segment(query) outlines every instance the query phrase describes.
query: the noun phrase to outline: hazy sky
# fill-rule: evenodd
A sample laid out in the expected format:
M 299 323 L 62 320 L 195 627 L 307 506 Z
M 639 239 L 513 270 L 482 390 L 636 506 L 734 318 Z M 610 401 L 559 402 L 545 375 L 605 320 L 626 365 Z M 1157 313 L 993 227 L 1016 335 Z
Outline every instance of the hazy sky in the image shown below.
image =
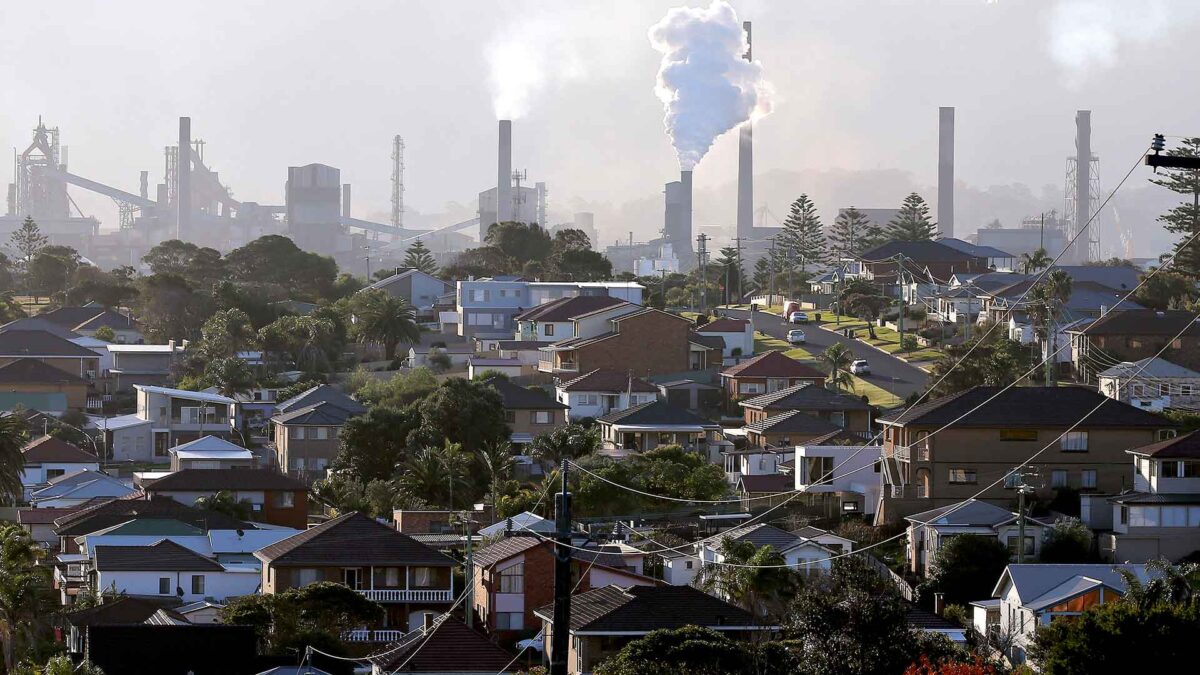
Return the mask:
M 344 181 L 353 183 L 355 216 L 382 217 L 389 211 L 390 137 L 399 132 L 407 142 L 406 202 L 421 212 L 440 212 L 448 201 L 466 204 L 496 179 L 492 72 L 525 86 L 527 113 L 515 124 L 515 166 L 549 183 L 553 208 L 565 214 L 574 199 L 615 205 L 656 195 L 678 167 L 662 125 L 662 106 L 652 91 L 659 56 L 648 44 L 647 29 L 678 1 L 591 1 L 331 0 L 163 2 L 159 0 L 0 2 L 0 140 L 23 148 L 39 115 L 61 128 L 74 172 L 136 192 L 139 169 L 161 181 L 163 146 L 174 142 L 178 115 L 191 115 L 194 136 L 207 140 L 207 159 L 240 199 L 281 204 L 287 166 L 319 162 L 341 167 Z M 754 21 L 754 51 L 775 91 L 774 112 L 756 127 L 756 170 L 900 169 L 927 186 L 935 182 L 937 106 L 957 106 L 957 178 L 974 186 L 1063 184 L 1064 158 L 1073 151 L 1073 111 L 1090 107 L 1102 176 L 1111 187 L 1155 133 L 1199 135 L 1200 40 L 1194 39 L 1200 2 L 1187 0 L 749 0 L 733 3 L 741 18 Z M 696 170 L 698 191 L 730 182 L 736 177 L 736 140 L 723 137 Z M 705 214 L 707 221 L 733 221 L 733 203 L 726 213 Z M 106 200 L 80 200 L 105 217 Z

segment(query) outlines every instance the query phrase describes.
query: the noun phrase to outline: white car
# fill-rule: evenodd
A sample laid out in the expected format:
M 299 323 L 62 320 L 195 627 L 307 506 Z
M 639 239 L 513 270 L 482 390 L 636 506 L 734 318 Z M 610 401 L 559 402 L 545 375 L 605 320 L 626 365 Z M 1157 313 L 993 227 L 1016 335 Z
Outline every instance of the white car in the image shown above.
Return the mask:
M 789 319 L 790 323 L 796 324 L 807 323 L 809 322 L 809 318 L 806 312 L 799 311 L 791 313 Z
M 520 641 L 516 643 L 516 647 L 519 652 L 528 649 L 532 649 L 542 653 L 544 647 L 543 638 L 540 634 L 535 637 Z
M 787 332 L 787 342 L 791 344 L 806 344 L 806 336 L 803 330 L 795 329 Z
M 852 362 L 850 366 L 850 373 L 857 375 L 867 375 L 871 373 L 868 361 L 864 359 L 857 359 Z

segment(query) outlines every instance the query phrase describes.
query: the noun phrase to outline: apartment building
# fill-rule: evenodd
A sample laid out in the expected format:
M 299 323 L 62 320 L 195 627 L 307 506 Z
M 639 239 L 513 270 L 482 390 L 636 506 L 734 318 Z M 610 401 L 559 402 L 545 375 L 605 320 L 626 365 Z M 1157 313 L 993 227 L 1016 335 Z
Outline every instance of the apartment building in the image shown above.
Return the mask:
M 515 316 L 525 310 L 559 299 L 580 296 L 607 296 L 638 305 L 643 304 L 644 287 L 634 282 L 532 282 L 516 277 L 496 277 L 457 282 L 456 305 L 458 335 L 466 337 L 474 337 L 511 339 L 516 329 Z

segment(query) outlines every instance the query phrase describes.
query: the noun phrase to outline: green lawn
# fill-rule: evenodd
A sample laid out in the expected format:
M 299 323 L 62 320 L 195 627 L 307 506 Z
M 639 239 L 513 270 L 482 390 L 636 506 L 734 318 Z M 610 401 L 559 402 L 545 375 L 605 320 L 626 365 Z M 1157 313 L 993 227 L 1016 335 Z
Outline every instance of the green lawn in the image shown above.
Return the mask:
M 785 355 L 798 360 L 815 361 L 815 357 L 804 348 L 794 346 L 784 340 L 772 337 L 761 332 L 755 332 L 755 354 L 767 351 L 783 351 Z
M 900 337 L 897 331 L 884 327 L 875 327 L 876 338 L 862 340 L 867 343 L 878 348 L 887 353 L 898 355 L 912 361 L 935 360 L 942 355 L 941 350 L 933 347 L 926 347 L 910 352 L 901 352 L 900 345 Z M 869 323 L 857 318 L 842 316 L 840 325 L 834 322 L 827 321 L 823 315 L 822 327 L 828 330 L 838 331 L 848 328 L 853 329 L 857 332 L 865 333 Z
M 888 408 L 896 406 L 904 402 L 899 397 L 859 377 L 851 375 L 853 383 L 853 393 L 858 396 L 867 396 L 868 403 L 875 406 Z

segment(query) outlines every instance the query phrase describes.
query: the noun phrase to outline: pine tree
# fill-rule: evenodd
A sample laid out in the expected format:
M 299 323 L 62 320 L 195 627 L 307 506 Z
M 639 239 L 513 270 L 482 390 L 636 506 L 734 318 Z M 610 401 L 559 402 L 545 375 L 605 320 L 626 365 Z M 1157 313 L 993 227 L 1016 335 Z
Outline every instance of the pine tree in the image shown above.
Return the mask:
M 41 234 L 40 229 L 31 216 L 26 216 L 20 228 L 12 232 L 9 245 L 16 253 L 15 267 L 24 280 L 26 293 L 32 295 L 30 268 L 36 254 L 47 246 L 48 240 L 45 236 Z M 33 301 L 38 302 L 36 296 Z
M 827 238 L 832 249 L 842 255 L 856 256 L 866 249 L 865 245 L 871 243 L 867 240 L 868 230 L 874 224 L 863 214 L 853 206 L 840 212 L 830 230 Z
M 895 219 L 888 223 L 887 234 L 890 240 L 911 241 L 934 240 L 938 233 L 936 224 L 932 222 L 929 216 L 929 206 L 915 191 L 905 198 L 901 208 Z
M 1180 241 L 1175 244 L 1173 270 L 1194 280 L 1200 280 L 1200 236 L 1185 246 L 1186 239 L 1200 232 L 1200 170 L 1190 169 L 1167 169 L 1164 177 L 1151 179 L 1152 183 L 1165 187 L 1180 194 L 1189 195 L 1190 200 L 1185 201 L 1158 218 L 1167 231 L 1182 235 Z M 1181 147 L 1167 151 L 1168 156 L 1200 157 L 1200 137 L 1183 139 Z
M 768 256 L 763 256 L 758 259 L 755 264 L 753 279 L 755 285 L 761 293 L 766 293 L 769 287 L 771 277 L 773 273 L 771 262 Z
M 722 276 L 720 283 L 726 287 L 724 296 L 727 298 L 727 302 L 740 302 L 742 298 L 736 298 L 738 289 L 742 286 L 741 281 L 745 275 L 737 249 L 733 247 L 725 247 L 720 250 L 720 256 L 715 262 L 719 267 Z
M 431 252 L 425 245 L 422 240 L 418 238 L 407 250 L 403 263 L 404 267 L 416 269 L 427 274 L 434 275 L 437 271 L 438 267 L 434 258 Z
M 789 214 L 783 223 L 782 244 L 785 249 L 787 258 L 802 269 L 809 264 L 821 262 L 826 258 L 824 230 L 815 206 L 806 194 L 802 195 L 792 203 Z

